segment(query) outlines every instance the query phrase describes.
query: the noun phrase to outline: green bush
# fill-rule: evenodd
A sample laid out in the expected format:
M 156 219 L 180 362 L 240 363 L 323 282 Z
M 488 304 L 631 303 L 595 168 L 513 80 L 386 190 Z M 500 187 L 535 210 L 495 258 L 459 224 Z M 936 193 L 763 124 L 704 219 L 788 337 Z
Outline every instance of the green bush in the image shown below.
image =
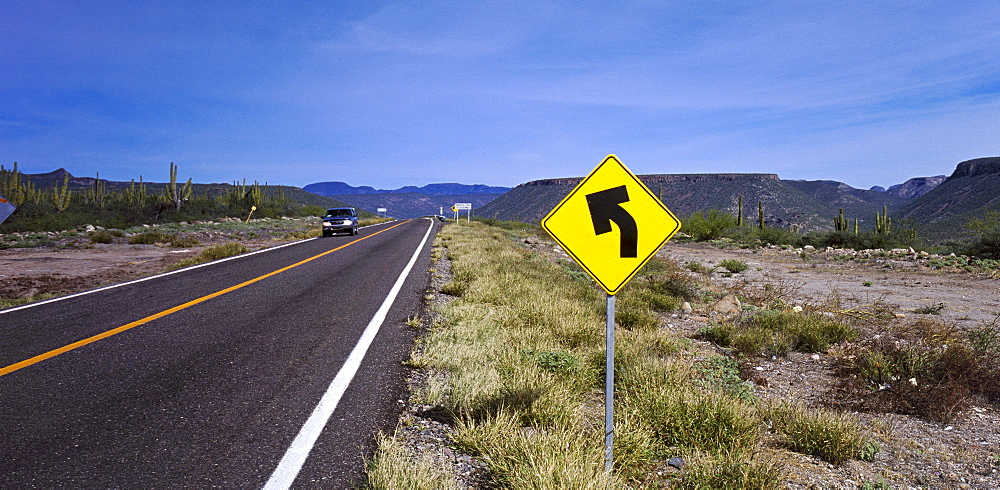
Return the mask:
M 115 235 L 108 231 L 104 230 L 99 230 L 94 232 L 90 233 L 89 238 L 91 242 L 96 243 L 106 244 L 110 244 L 114 242 Z
M 989 259 L 1000 260 L 1000 211 L 990 211 L 977 218 L 970 220 L 967 224 L 967 228 L 973 236 L 972 241 L 967 245 L 963 251 L 963 255 L 974 256 L 983 259 Z
M 732 398 L 713 393 L 681 389 L 664 393 L 650 390 L 625 396 L 634 411 L 649 423 L 656 438 L 662 445 L 698 449 L 715 452 L 754 447 L 759 433 L 759 420 L 749 406 Z
M 699 240 L 714 240 L 722 237 L 727 230 L 736 227 L 737 221 L 736 217 L 728 213 L 714 209 L 704 212 L 694 212 L 684 222 L 684 232 Z
M 725 259 L 719 263 L 719 266 L 724 268 L 732 273 L 741 273 L 747 270 L 750 267 L 746 263 L 736 259 Z
M 856 420 L 842 414 L 821 410 L 810 410 L 794 404 L 781 404 L 770 408 L 767 412 L 775 431 L 782 436 L 784 445 L 793 451 L 813 456 L 838 465 L 850 459 L 859 457 L 867 441 L 863 436 Z M 873 447 L 868 447 L 868 455 L 874 459 Z
M 248 250 L 243 244 L 234 242 L 224 244 L 206 248 L 198 255 L 178 262 L 174 267 L 177 268 L 187 267 L 237 255 L 248 252 Z
M 693 459 L 682 475 L 681 481 L 675 486 L 670 487 L 685 490 L 732 489 L 776 490 L 784 488 L 785 472 L 780 462 L 760 453 L 752 455 L 724 451 L 721 455 L 714 457 L 703 456 Z
M 167 234 L 159 232 L 144 232 L 132 236 L 129 240 L 129 244 L 168 244 L 173 247 L 181 248 L 197 246 L 199 242 L 196 239 L 188 237 L 181 237 L 174 235 Z
M 852 339 L 857 335 L 856 329 L 844 323 L 817 313 L 801 313 L 761 310 L 736 322 L 727 322 L 711 325 L 700 331 L 700 335 L 705 338 L 733 348 L 744 355 L 775 355 L 782 356 L 793 350 L 807 353 L 827 351 L 831 344 Z
M 695 369 L 699 374 L 698 385 L 725 393 L 736 398 L 746 400 L 756 400 L 755 387 L 741 378 L 739 365 L 735 359 L 727 356 L 715 355 L 695 364 Z

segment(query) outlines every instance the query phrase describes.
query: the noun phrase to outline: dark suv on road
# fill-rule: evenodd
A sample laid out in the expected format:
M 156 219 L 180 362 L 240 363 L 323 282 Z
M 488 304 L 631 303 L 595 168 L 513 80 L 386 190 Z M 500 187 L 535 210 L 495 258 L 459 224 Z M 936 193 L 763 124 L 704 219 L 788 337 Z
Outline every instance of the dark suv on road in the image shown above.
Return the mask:
M 358 235 L 358 217 L 355 208 L 351 207 L 341 207 L 339 208 L 329 208 L 323 216 L 322 233 L 324 237 L 333 235 L 342 232 L 346 232 L 350 235 Z

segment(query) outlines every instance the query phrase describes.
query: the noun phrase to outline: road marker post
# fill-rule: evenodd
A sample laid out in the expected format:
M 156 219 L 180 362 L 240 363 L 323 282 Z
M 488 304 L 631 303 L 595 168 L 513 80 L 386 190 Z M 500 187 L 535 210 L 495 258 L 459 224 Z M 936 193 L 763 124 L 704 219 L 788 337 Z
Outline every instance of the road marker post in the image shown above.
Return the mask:
M 254 205 L 255 206 L 251 206 L 251 208 L 247 218 L 245 224 L 248 224 L 253 212 L 258 208 Z
M 631 279 L 681 227 L 680 220 L 614 155 L 609 155 L 566 196 L 542 221 L 542 228 L 607 292 L 606 325 L 605 433 L 605 470 L 610 473 L 613 465 L 614 418 L 613 414 L 614 388 L 614 334 L 615 296 Z

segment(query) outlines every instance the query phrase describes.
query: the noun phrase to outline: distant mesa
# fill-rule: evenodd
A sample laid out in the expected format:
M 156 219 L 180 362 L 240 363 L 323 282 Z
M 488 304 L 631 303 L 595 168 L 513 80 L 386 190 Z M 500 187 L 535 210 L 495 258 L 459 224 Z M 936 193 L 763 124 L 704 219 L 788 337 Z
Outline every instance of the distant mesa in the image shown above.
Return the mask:
M 373 212 L 380 208 L 385 208 L 389 216 L 400 218 L 411 218 L 442 213 L 450 213 L 450 207 L 457 202 L 467 202 L 472 204 L 475 211 L 511 189 L 506 187 L 489 186 L 480 184 L 471 185 L 455 183 L 436 183 L 423 186 L 407 186 L 391 190 L 382 190 L 367 186 L 356 187 L 342 182 L 320 182 L 307 185 L 302 189 L 312 193 L 346 202 L 358 208 Z
M 1000 212 L 1000 157 L 989 157 L 969 160 L 959 163 L 953 173 L 929 192 L 909 201 L 895 211 L 900 218 L 918 223 L 922 236 L 933 238 L 954 238 L 964 232 L 969 221 L 980 217 L 990 212 Z
M 685 217 L 694 212 L 716 209 L 731 213 L 737 213 L 739 197 L 743 197 L 745 220 L 755 222 L 757 218 L 757 202 L 763 203 L 766 225 L 783 228 L 796 228 L 802 231 L 833 229 L 833 219 L 842 208 L 847 219 L 857 219 L 862 229 L 871 228 L 874 215 L 885 207 L 904 224 L 915 226 L 922 235 L 932 239 L 943 239 L 962 231 L 967 220 L 992 210 L 1000 210 L 1000 157 L 974 159 L 960 163 L 951 176 L 918 177 L 888 188 L 857 189 L 840 182 L 829 180 L 782 180 L 775 174 L 674 174 L 640 175 L 640 179 L 677 215 Z M 480 217 L 538 223 L 581 179 L 581 177 L 534 180 L 521 184 L 475 211 Z
M 343 182 L 323 182 L 308 184 L 302 189 L 322 196 L 339 195 L 362 194 L 421 194 L 430 196 L 439 195 L 482 194 L 501 194 L 511 189 L 504 187 L 489 186 L 480 184 L 469 185 L 456 183 L 441 183 L 429 184 L 421 187 L 407 186 L 392 190 L 378 189 L 368 186 L 355 187 Z
M 890 186 L 886 192 L 897 197 L 906 199 L 919 197 L 924 195 L 938 186 L 946 180 L 948 176 L 942 175 L 930 177 L 922 177 L 912 178 L 901 184 Z
M 950 178 L 973 177 L 991 174 L 1000 174 L 1000 157 L 988 157 L 986 158 L 979 158 L 966 161 L 960 163 Z

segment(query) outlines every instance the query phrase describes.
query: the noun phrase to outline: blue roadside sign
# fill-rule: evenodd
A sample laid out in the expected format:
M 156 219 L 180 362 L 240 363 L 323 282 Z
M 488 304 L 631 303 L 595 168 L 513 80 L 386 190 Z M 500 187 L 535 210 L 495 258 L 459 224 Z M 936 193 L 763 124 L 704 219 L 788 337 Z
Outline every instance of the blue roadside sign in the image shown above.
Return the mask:
M 14 205 L 1 196 L 0 197 L 0 223 L 7 219 L 16 209 Z

